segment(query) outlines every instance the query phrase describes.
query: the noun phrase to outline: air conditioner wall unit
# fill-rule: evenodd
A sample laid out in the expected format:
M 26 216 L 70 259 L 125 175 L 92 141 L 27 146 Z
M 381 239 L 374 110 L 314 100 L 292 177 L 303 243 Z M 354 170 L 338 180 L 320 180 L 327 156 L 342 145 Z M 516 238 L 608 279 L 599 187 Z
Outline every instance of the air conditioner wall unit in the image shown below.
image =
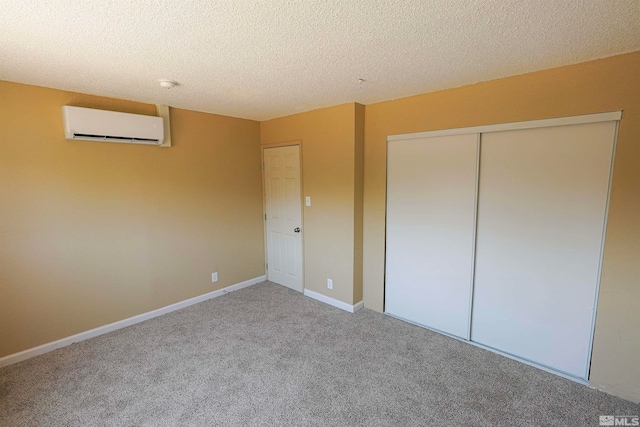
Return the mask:
M 164 129 L 162 117 L 126 113 L 70 106 L 63 106 L 64 129 L 66 139 L 114 142 L 153 145 L 162 145 L 164 140 Z

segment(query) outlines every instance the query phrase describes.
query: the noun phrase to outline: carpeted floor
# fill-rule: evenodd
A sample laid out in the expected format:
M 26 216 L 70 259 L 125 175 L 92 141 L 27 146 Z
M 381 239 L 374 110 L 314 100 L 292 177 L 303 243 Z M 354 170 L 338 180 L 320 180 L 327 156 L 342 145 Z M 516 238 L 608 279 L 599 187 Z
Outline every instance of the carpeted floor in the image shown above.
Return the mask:
M 0 370 L 0 426 L 115 426 L 304 425 L 361 426 L 525 425 L 598 426 L 598 415 L 640 415 L 640 407 L 518 362 L 366 309 L 352 315 L 272 283 L 265 282 L 137 325 L 73 345 Z

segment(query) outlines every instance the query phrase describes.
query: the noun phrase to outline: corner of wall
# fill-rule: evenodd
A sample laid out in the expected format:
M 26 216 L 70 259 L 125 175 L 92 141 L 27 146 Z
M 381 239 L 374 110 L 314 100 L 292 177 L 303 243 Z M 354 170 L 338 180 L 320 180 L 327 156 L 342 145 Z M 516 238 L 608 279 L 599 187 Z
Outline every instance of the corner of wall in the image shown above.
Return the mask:
M 353 302 L 357 303 L 363 300 L 363 216 L 364 194 L 364 139 L 365 107 L 361 104 L 355 103 L 354 132 L 354 205 L 354 269 L 353 292 Z

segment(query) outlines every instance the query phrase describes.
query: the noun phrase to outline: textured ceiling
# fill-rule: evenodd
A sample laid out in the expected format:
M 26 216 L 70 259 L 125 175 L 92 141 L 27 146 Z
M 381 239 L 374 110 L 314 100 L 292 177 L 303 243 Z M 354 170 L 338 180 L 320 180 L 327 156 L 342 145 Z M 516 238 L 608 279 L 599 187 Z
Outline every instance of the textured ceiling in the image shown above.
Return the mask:
M 261 120 L 348 102 L 369 103 L 412 95 L 640 50 L 640 0 L 564 0 L 476 1 L 436 0 L 225 0 L 214 1 L 88 0 L 0 0 L 0 79 L 99 95 L 163 104 L 182 108 Z M 157 78 L 175 79 L 181 86 L 168 90 L 159 88 Z

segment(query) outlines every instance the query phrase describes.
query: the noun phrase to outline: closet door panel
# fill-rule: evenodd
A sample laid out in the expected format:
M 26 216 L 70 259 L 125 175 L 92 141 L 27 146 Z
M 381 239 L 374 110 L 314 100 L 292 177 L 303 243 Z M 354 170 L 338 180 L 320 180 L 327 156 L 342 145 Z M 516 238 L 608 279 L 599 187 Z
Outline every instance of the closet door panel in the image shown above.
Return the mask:
M 611 161 L 616 127 L 614 122 L 599 123 L 488 133 L 482 135 L 480 170 L 474 296 L 471 340 L 580 378 L 587 378 L 596 290 L 599 279 L 599 267 Z
M 389 314 L 460 337 L 468 339 L 474 238 L 478 134 L 471 134 L 388 142 L 387 221 L 385 311 Z

